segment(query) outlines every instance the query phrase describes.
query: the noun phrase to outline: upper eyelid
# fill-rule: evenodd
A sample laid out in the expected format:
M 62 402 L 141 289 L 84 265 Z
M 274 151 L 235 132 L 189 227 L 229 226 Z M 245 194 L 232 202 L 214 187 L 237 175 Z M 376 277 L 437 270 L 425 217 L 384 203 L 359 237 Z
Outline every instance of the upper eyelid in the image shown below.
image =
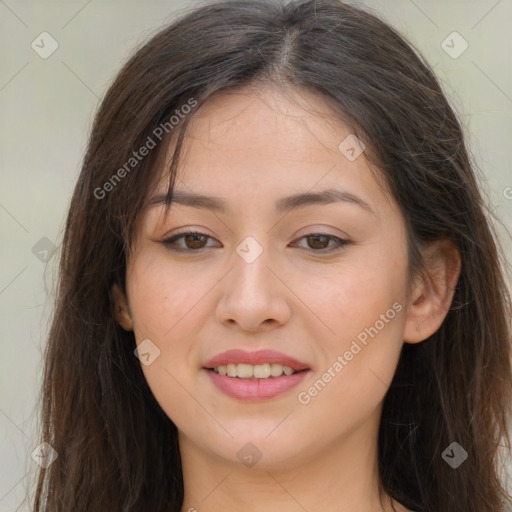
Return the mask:
M 163 241 L 166 241 L 186 235 L 199 235 L 215 240 L 217 239 L 213 236 L 198 230 L 192 230 L 187 230 L 172 234 L 172 235 L 164 237 Z M 309 236 L 316 235 L 328 236 L 333 238 L 337 238 L 341 240 L 348 240 L 350 237 L 343 235 L 337 235 L 319 230 L 315 231 L 315 229 L 296 238 L 299 239 Z
M 335 238 L 350 240 L 351 236 L 343 232 L 338 234 L 331 233 L 324 231 L 327 229 L 337 229 L 332 226 L 322 227 L 315 227 L 315 225 L 310 226 L 306 226 L 304 229 L 310 230 L 298 237 L 299 238 L 306 236 L 310 236 L 316 234 L 331 236 Z M 171 234 L 163 236 L 163 240 L 168 240 L 181 235 L 191 234 L 195 234 L 205 236 L 210 238 L 215 239 L 215 237 L 201 230 L 206 228 L 197 228 L 186 226 L 181 228 L 177 228 L 176 231 Z

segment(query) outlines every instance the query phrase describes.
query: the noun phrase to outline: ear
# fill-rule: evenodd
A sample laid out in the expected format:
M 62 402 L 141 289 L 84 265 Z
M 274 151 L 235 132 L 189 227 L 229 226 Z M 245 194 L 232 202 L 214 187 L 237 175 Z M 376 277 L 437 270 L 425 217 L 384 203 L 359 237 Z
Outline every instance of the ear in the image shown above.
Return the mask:
M 114 304 L 115 312 L 115 317 L 117 321 L 124 330 L 129 331 L 133 331 L 133 325 L 126 296 L 125 295 L 116 284 L 114 284 L 111 291 Z
M 461 262 L 460 254 L 450 240 L 438 240 L 428 245 L 426 249 L 422 251 L 428 275 L 417 276 L 408 306 L 403 340 L 408 343 L 417 343 L 426 339 L 439 329 L 447 314 L 451 305 L 456 285 L 460 274 Z

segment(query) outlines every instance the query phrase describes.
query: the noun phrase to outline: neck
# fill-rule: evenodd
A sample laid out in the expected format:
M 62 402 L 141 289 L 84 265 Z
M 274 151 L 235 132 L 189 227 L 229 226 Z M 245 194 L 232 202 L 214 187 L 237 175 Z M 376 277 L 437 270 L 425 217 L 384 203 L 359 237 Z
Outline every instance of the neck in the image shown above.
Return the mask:
M 322 445 L 323 451 L 319 452 L 316 445 L 310 452 L 306 447 L 298 453 L 294 453 L 286 460 L 273 460 L 264 453 L 272 453 L 268 443 L 262 451 L 262 458 L 250 468 L 236 459 L 236 453 L 244 443 L 239 443 L 234 450 L 233 460 L 203 450 L 180 432 L 180 449 L 182 461 L 185 495 L 181 512 L 192 512 L 204 510 L 211 512 L 226 512 L 243 510 L 247 512 L 258 512 L 277 509 L 281 512 L 296 512 L 301 511 L 318 512 L 327 510 L 341 512 L 393 512 L 392 501 L 388 496 L 379 496 L 379 479 L 377 461 L 377 442 L 378 422 L 368 422 L 329 445 Z M 405 508 L 394 502 L 395 512 L 406 512 Z M 263 446 L 262 442 L 255 441 L 254 445 Z

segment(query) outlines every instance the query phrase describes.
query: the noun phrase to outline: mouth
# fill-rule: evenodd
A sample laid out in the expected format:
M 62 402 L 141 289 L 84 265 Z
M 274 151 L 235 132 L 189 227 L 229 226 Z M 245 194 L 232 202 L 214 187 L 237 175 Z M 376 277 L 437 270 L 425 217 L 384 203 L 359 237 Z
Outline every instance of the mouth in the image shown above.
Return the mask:
M 303 380 L 311 370 L 308 365 L 282 353 L 268 350 L 262 350 L 255 352 L 248 352 L 240 350 L 230 350 L 215 357 L 206 363 L 203 367 L 213 384 L 222 392 L 229 397 L 244 401 L 253 401 L 270 399 L 286 392 Z

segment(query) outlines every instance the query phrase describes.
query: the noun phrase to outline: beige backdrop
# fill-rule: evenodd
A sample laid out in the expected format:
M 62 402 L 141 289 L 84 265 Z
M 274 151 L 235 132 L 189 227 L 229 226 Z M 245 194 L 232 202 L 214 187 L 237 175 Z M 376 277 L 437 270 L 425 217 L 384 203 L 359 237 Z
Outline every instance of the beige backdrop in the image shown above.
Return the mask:
M 54 247 L 60 245 L 65 215 L 73 186 L 78 174 L 93 115 L 107 86 L 132 49 L 173 17 L 177 11 L 195 3 L 183 0 L 153 1 L 100 0 L 46 1 L 0 0 L 0 170 L 0 226 L 1 230 L 0 303 L 1 324 L 0 389 L 0 511 L 28 511 L 29 507 L 21 502 L 37 468 L 31 454 L 37 445 L 35 406 L 41 379 L 41 355 L 47 330 L 57 257 L 50 257 Z M 507 228 L 512 232 L 512 119 L 512 70 L 510 59 L 512 48 L 512 0 L 368 0 L 361 3 L 375 9 L 417 45 L 435 69 L 468 131 L 468 140 L 490 203 Z M 510 256 L 512 244 L 502 228 L 504 244 Z

